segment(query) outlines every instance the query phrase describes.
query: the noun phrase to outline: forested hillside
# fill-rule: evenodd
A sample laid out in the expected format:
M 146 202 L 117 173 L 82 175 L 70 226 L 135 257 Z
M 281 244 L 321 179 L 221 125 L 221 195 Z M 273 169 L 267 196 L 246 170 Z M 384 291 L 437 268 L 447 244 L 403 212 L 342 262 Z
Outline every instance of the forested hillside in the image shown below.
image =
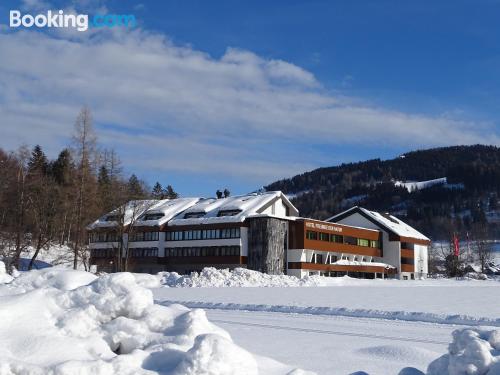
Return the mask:
M 475 145 L 447 147 L 410 152 L 390 160 L 377 159 L 325 168 L 321 168 L 287 179 L 275 182 L 265 187 L 268 190 L 281 190 L 288 194 L 303 216 L 325 219 L 353 205 L 358 205 L 371 209 L 389 212 L 408 222 L 434 239 L 448 239 L 451 233 L 456 232 L 465 236 L 467 232 L 495 237 L 500 235 L 498 209 L 498 198 L 500 183 L 500 148 L 492 146 Z M 398 182 L 433 180 L 444 177 L 448 178 L 446 182 L 419 189 L 413 189 L 398 186 Z

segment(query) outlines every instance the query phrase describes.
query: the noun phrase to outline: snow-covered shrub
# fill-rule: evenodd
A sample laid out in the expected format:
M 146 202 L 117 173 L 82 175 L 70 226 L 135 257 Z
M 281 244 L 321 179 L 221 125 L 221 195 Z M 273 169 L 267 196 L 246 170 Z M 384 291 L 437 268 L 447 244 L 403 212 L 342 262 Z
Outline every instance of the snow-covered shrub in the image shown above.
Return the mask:
M 442 356 L 431 363 L 427 370 L 427 375 L 500 375 L 500 330 L 475 329 L 461 329 L 453 332 L 453 340 L 448 349 L 448 353 Z

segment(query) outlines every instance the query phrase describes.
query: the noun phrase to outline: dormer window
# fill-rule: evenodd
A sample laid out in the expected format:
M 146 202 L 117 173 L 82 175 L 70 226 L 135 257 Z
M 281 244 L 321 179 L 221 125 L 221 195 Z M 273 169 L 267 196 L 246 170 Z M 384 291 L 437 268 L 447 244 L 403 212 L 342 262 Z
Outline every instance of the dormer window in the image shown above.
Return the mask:
M 165 216 L 164 213 L 148 213 L 144 215 L 143 215 L 141 219 L 141 220 L 145 221 L 152 220 L 158 220 Z
M 105 217 L 105 221 L 108 222 L 114 221 L 118 222 L 120 219 L 120 215 L 109 215 Z
M 217 215 L 218 217 L 235 216 L 242 212 L 240 211 L 242 210 L 220 210 Z
M 396 224 L 400 224 L 397 220 L 388 213 L 381 213 L 382 216 L 388 220 Z
M 184 215 L 184 219 L 196 218 L 200 218 L 204 216 L 205 216 L 206 213 L 204 212 L 189 212 Z

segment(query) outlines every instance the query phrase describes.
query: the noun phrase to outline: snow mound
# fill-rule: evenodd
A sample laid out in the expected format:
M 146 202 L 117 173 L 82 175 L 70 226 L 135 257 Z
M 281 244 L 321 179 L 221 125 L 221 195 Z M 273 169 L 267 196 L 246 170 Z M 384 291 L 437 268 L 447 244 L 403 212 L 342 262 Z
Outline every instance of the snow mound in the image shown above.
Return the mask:
M 427 370 L 427 375 L 500 375 L 500 330 L 470 329 L 461 329 L 453 332 L 453 340 L 448 349 L 448 353 L 431 362 Z
M 163 285 L 171 287 L 291 287 L 314 286 L 320 286 L 324 283 L 319 276 L 308 276 L 302 279 L 293 276 L 281 275 L 271 275 L 243 268 L 237 268 L 233 270 L 223 269 L 218 269 L 211 267 L 203 269 L 200 273 L 194 272 L 187 276 L 172 272 L 166 272 L 160 273 Z
M 8 284 L 0 285 L 0 375 L 21 375 L 126 374 L 221 375 L 239 374 L 246 375 L 258 375 L 257 360 L 248 352 L 233 343 L 228 333 L 209 322 L 204 311 L 199 309 L 192 310 L 177 304 L 162 306 L 154 304 L 152 292 L 144 286 L 155 285 L 154 276 L 147 277 L 126 273 L 118 273 L 98 277 L 82 272 L 50 269 L 25 272 Z M 282 371 L 272 374 L 286 374 L 291 368 L 283 365 Z
M 4 262 L 0 261 L 0 284 L 7 283 L 11 282 L 13 278 L 9 275 L 7 274 L 6 269 Z

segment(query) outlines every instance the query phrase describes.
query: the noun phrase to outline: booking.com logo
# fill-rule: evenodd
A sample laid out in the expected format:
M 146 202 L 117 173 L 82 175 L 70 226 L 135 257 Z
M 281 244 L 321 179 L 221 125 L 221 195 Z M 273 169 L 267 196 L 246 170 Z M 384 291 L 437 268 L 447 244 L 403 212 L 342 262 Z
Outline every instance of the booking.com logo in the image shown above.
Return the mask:
M 79 31 L 85 31 L 92 27 L 112 27 L 119 26 L 132 27 L 136 26 L 136 19 L 134 15 L 110 14 L 97 14 L 91 17 L 86 14 L 66 14 L 61 10 L 54 12 L 50 10 L 45 14 L 39 14 L 35 15 L 27 14 L 22 15 L 21 11 L 17 10 L 10 10 L 10 27 L 15 28 L 21 27 L 31 28 L 29 27 L 47 28 L 74 28 Z

